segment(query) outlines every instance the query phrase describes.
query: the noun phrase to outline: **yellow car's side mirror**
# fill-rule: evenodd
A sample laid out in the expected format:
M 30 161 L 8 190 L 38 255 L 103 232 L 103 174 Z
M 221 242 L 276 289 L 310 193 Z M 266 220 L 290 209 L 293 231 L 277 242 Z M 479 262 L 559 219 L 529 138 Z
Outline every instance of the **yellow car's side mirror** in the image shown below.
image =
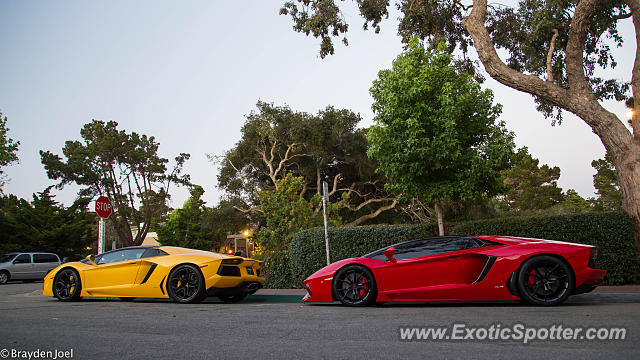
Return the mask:
M 95 266 L 96 265 L 97 265 L 95 261 L 95 257 L 92 253 L 92 255 L 88 255 L 86 258 L 91 264 Z

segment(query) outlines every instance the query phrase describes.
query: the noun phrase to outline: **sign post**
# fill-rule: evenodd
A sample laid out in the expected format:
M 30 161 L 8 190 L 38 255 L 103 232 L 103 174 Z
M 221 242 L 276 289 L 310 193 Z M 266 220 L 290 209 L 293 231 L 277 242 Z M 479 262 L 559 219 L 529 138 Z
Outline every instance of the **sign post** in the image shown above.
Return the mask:
M 331 264 L 330 263 L 330 255 L 329 247 L 328 228 L 327 219 L 328 213 L 327 208 L 327 204 L 329 200 L 328 197 L 328 186 L 327 182 L 323 181 L 322 183 L 323 187 L 323 203 L 324 225 L 325 244 L 326 250 L 326 257 L 327 265 Z
M 104 218 L 100 217 L 99 221 L 98 234 L 98 254 L 100 254 L 104 252 L 104 248 L 105 230 L 105 223 Z
M 104 253 L 105 231 L 105 219 L 109 217 L 112 212 L 112 205 L 109 199 L 104 196 L 100 196 L 96 201 L 95 206 L 95 210 L 99 217 L 98 236 L 98 254 Z

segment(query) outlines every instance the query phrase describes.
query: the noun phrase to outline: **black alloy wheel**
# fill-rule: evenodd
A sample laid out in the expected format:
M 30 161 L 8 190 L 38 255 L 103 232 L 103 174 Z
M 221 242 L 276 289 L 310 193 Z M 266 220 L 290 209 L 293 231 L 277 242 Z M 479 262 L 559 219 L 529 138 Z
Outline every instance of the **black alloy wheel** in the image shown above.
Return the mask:
M 54 296 L 61 301 L 75 301 L 79 300 L 82 287 L 80 277 L 76 270 L 69 267 L 58 272 L 54 278 L 53 289 Z
M 170 273 L 167 283 L 167 289 L 168 293 L 172 299 L 179 303 L 198 303 L 204 300 L 206 296 L 204 279 L 199 269 L 193 265 L 187 264 L 176 266 Z
M 332 284 L 335 299 L 339 300 L 343 304 L 349 306 L 365 306 L 372 305 L 375 301 L 377 294 L 377 289 L 375 280 L 371 271 L 363 266 L 357 265 L 349 265 L 339 270 L 334 276 Z
M 523 264 L 519 272 L 517 284 L 522 300 L 530 304 L 546 306 L 560 304 L 566 300 L 569 295 L 573 292 L 574 286 L 574 276 L 572 271 L 566 263 L 557 257 L 546 255 L 540 255 L 527 260 Z

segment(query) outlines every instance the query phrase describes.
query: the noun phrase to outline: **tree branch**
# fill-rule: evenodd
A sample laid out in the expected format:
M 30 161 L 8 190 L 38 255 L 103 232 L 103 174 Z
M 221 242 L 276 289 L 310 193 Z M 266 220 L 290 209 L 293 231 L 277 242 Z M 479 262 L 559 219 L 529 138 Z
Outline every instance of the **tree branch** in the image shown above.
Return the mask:
M 386 202 L 392 200 L 396 200 L 392 198 L 372 198 L 360 203 L 357 207 L 353 207 L 348 204 L 344 204 L 345 208 L 346 208 L 352 211 L 358 211 L 364 207 L 373 203 Z
M 546 64 L 547 70 L 547 81 L 552 83 L 554 82 L 554 78 L 552 64 L 553 54 L 555 50 L 555 46 L 556 40 L 559 34 L 558 29 L 554 28 L 553 31 L 553 35 L 550 42 L 550 46 L 548 51 Z
M 584 38 L 588 29 L 589 11 L 593 11 L 594 4 L 597 0 L 581 0 L 576 11 L 576 16 L 572 21 L 567 49 L 566 70 L 570 78 L 570 89 L 566 89 L 544 80 L 534 75 L 527 75 L 508 67 L 499 57 L 485 25 L 487 13 L 487 0 L 474 0 L 474 5 L 470 14 L 462 21 L 463 25 L 472 37 L 479 57 L 489 75 L 499 82 L 514 89 L 540 97 L 559 107 L 575 114 L 584 120 L 603 141 L 606 148 L 612 150 L 628 151 L 630 144 L 631 135 L 624 125 L 615 115 L 602 107 L 595 97 L 585 77 L 584 73 L 582 49 L 584 44 L 580 44 L 579 40 Z
M 282 169 L 285 163 L 290 160 L 296 157 L 306 155 L 304 154 L 294 154 L 290 159 L 289 155 L 290 151 L 296 146 L 300 144 L 294 143 L 293 143 L 288 146 L 284 156 L 280 161 L 277 168 L 276 168 L 274 176 L 278 177 L 277 176 L 278 174 Z
M 335 194 L 338 191 L 337 186 L 338 181 L 339 177 L 343 174 L 339 173 L 338 174 L 334 176 L 333 183 L 333 185 L 332 189 L 328 195 L 331 196 Z
M 263 211 L 259 208 L 261 207 L 252 207 L 248 209 L 244 209 L 234 205 L 233 208 L 236 210 L 246 214 L 253 212 L 261 212 Z
M 397 204 L 397 202 L 394 198 L 393 203 L 379 208 L 375 211 L 369 214 L 361 216 L 361 217 L 346 225 L 349 226 L 356 226 L 370 219 L 376 218 L 379 215 L 383 212 L 389 210 L 394 209 Z
M 594 95 L 584 71 L 584 46 L 589 28 L 591 16 L 595 10 L 598 0 L 581 0 L 578 4 L 571 22 L 566 50 L 566 69 L 569 86 L 573 93 L 592 100 L 596 99 Z
M 466 5 L 466 6 L 461 3 L 460 0 L 453 0 L 453 3 L 465 11 L 467 11 L 473 7 L 473 4 L 469 5 Z
M 567 90 L 553 84 L 546 82 L 534 75 L 526 75 L 508 67 L 500 58 L 497 53 L 495 47 L 485 26 L 487 11 L 487 0 L 474 0 L 474 5 L 470 15 L 463 20 L 463 25 L 472 37 L 478 54 L 485 68 L 489 75 L 501 83 L 505 85 L 520 91 L 547 98 L 546 94 L 552 94 L 551 98 L 555 99 L 555 104 L 564 107 L 569 105 L 563 100 L 571 95 Z

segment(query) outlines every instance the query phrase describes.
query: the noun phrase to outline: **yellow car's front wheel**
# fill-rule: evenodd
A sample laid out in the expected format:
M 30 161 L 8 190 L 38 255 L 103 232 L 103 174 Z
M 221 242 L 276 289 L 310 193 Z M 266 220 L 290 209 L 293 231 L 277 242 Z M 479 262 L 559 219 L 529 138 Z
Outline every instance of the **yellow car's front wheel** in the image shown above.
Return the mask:
M 81 288 L 81 281 L 77 271 L 71 268 L 67 268 L 58 272 L 58 273 L 55 277 L 53 285 L 53 292 L 56 298 L 62 301 L 76 301 L 80 299 Z
M 170 297 L 178 303 L 198 303 L 203 301 L 206 296 L 205 283 L 203 276 L 199 269 L 193 265 L 188 264 L 177 265 L 170 273 L 167 283 L 167 290 Z

